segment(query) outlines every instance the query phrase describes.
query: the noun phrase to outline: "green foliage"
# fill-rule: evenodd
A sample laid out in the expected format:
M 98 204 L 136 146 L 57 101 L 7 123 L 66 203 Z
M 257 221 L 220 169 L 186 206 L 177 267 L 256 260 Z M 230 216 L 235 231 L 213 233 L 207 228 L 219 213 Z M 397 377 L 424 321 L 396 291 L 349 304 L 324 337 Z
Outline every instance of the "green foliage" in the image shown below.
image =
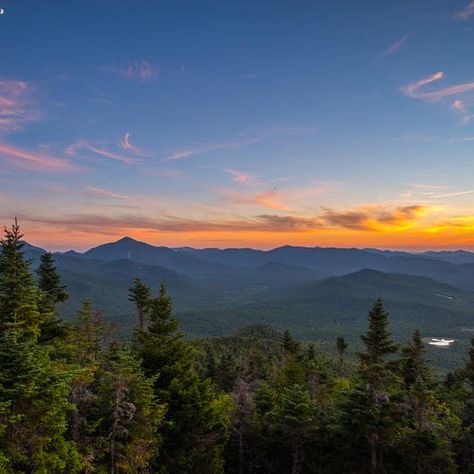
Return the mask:
M 150 288 L 145 284 L 137 277 L 134 281 L 133 286 L 129 290 L 129 294 L 128 299 L 134 304 L 138 317 L 139 321 L 139 325 L 138 327 L 139 331 L 144 331 L 148 323 L 147 318 L 147 312 L 149 311 L 152 301 L 152 297 Z
M 127 294 L 138 315 L 138 326 L 130 343 L 111 342 L 113 331 L 90 300 L 83 301 L 72 324 L 63 331 L 54 330 L 63 327 L 57 307 L 66 297 L 51 254 L 45 254 L 38 271 L 39 279 L 36 285 L 22 251 L 22 236 L 16 222 L 1 241 L 0 264 L 0 473 L 198 473 L 341 473 L 465 473 L 474 471 L 474 338 L 464 367 L 438 380 L 427 357 L 420 333 L 416 329 L 400 353 L 388 330 L 388 314 L 379 298 L 368 312 L 368 329 L 363 336 L 357 365 L 346 352 L 348 343 L 341 335 L 329 354 L 319 344 L 299 342 L 287 329 L 282 333 L 262 325 L 247 327 L 231 335 L 188 342 L 180 331 L 171 300 L 162 284 L 155 298 L 147 285 L 137 277 Z M 326 281 L 319 288 L 330 288 L 336 282 Z
M 71 407 L 67 400 L 69 385 L 72 375 L 71 369 L 66 365 L 56 363 L 51 359 L 48 349 L 39 344 L 41 322 L 43 322 L 39 308 L 40 296 L 21 251 L 22 246 L 19 226 L 15 223 L 10 230 L 5 229 L 5 238 L 1 241 L 0 268 L 0 459 L 5 466 L 5 472 L 74 472 L 78 470 L 80 463 L 78 454 L 73 443 L 65 439 L 66 427 L 66 416 Z
M 213 390 L 208 380 L 201 380 L 195 365 L 195 352 L 191 345 L 184 340 L 182 334 L 178 332 L 178 321 L 173 317 L 171 300 L 162 285 L 157 296 L 151 303 L 148 316 L 149 320 L 148 328 L 139 332 L 135 342 L 135 351 L 142 361 L 144 371 L 147 376 L 155 378 L 154 389 L 158 400 L 167 407 L 162 432 L 163 441 L 161 455 L 155 457 L 155 468 L 161 472 L 217 472 L 222 470 L 221 454 L 227 433 L 229 406 L 229 398 L 224 395 L 217 395 Z

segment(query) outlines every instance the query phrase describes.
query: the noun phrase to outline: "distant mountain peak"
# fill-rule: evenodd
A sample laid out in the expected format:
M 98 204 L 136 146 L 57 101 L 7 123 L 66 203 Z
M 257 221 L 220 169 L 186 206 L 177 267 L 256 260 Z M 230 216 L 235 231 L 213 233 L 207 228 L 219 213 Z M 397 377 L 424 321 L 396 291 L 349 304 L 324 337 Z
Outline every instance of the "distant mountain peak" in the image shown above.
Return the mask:
M 141 243 L 141 242 L 128 236 L 125 236 L 115 242 L 116 243 Z

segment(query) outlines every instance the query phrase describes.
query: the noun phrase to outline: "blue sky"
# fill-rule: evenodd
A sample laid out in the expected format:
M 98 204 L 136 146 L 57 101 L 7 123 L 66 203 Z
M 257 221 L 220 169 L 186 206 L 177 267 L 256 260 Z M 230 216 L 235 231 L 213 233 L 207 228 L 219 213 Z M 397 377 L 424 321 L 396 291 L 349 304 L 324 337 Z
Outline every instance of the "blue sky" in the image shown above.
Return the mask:
M 474 248 L 473 170 L 474 118 L 474 63 L 468 54 L 474 43 L 474 3 L 467 1 L 280 1 L 240 2 L 53 1 L 45 2 L 0 0 L 0 41 L 3 61 L 0 73 L 0 214 L 4 223 L 17 214 L 30 240 L 50 248 L 83 248 L 127 234 L 161 245 L 273 247 L 282 244 L 389 247 L 394 248 Z

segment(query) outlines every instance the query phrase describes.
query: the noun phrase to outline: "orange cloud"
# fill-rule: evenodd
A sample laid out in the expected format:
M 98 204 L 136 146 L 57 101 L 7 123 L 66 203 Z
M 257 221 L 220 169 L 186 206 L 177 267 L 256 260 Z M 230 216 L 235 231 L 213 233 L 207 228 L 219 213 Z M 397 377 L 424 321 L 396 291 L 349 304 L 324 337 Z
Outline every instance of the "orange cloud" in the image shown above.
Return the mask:
M 231 190 L 233 189 L 222 189 L 218 191 L 222 197 L 232 205 L 256 206 L 271 210 L 285 211 L 289 209 L 289 206 L 282 201 L 282 197 L 277 189 L 272 189 L 257 193 L 250 193 Z
M 392 210 L 376 206 L 367 206 L 353 210 L 341 211 L 334 211 L 327 208 L 321 216 L 324 222 L 329 225 L 334 225 L 343 228 L 362 231 L 383 231 L 399 229 L 402 230 L 417 223 L 418 220 L 431 209 L 426 206 L 413 205 L 413 206 L 398 207 Z
M 8 145 L 4 143 L 0 143 L 0 158 L 14 166 L 29 170 L 44 172 L 66 172 L 79 171 L 81 168 L 64 159 L 54 157 L 49 154 L 47 150 L 43 150 L 32 152 Z

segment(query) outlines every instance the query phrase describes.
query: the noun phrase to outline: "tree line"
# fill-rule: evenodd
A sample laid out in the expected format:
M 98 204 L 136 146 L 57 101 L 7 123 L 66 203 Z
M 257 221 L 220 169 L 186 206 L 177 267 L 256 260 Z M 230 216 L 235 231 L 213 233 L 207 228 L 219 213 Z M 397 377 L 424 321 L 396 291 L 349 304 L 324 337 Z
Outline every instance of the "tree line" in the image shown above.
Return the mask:
M 22 254 L 23 238 L 17 222 L 4 231 L 0 252 L 0 472 L 11 473 L 293 473 L 474 473 L 474 339 L 464 366 L 441 379 L 434 376 L 418 330 L 402 348 L 390 338 L 388 315 L 379 298 L 368 313 L 368 330 L 362 337 L 363 350 L 354 357 L 347 357 L 347 343 L 341 335 L 335 342 L 335 356 L 295 340 L 288 330 L 281 334 L 268 328 L 252 327 L 237 335 L 190 342 L 181 333 L 164 285 L 155 293 L 137 277 L 130 288 L 129 299 L 135 307 L 137 323 L 133 334 L 127 342 L 114 340 L 114 332 L 91 302 L 86 300 L 73 321 L 65 322 L 59 315 L 60 305 L 68 296 L 55 267 L 53 254 L 43 253 L 36 277 Z

